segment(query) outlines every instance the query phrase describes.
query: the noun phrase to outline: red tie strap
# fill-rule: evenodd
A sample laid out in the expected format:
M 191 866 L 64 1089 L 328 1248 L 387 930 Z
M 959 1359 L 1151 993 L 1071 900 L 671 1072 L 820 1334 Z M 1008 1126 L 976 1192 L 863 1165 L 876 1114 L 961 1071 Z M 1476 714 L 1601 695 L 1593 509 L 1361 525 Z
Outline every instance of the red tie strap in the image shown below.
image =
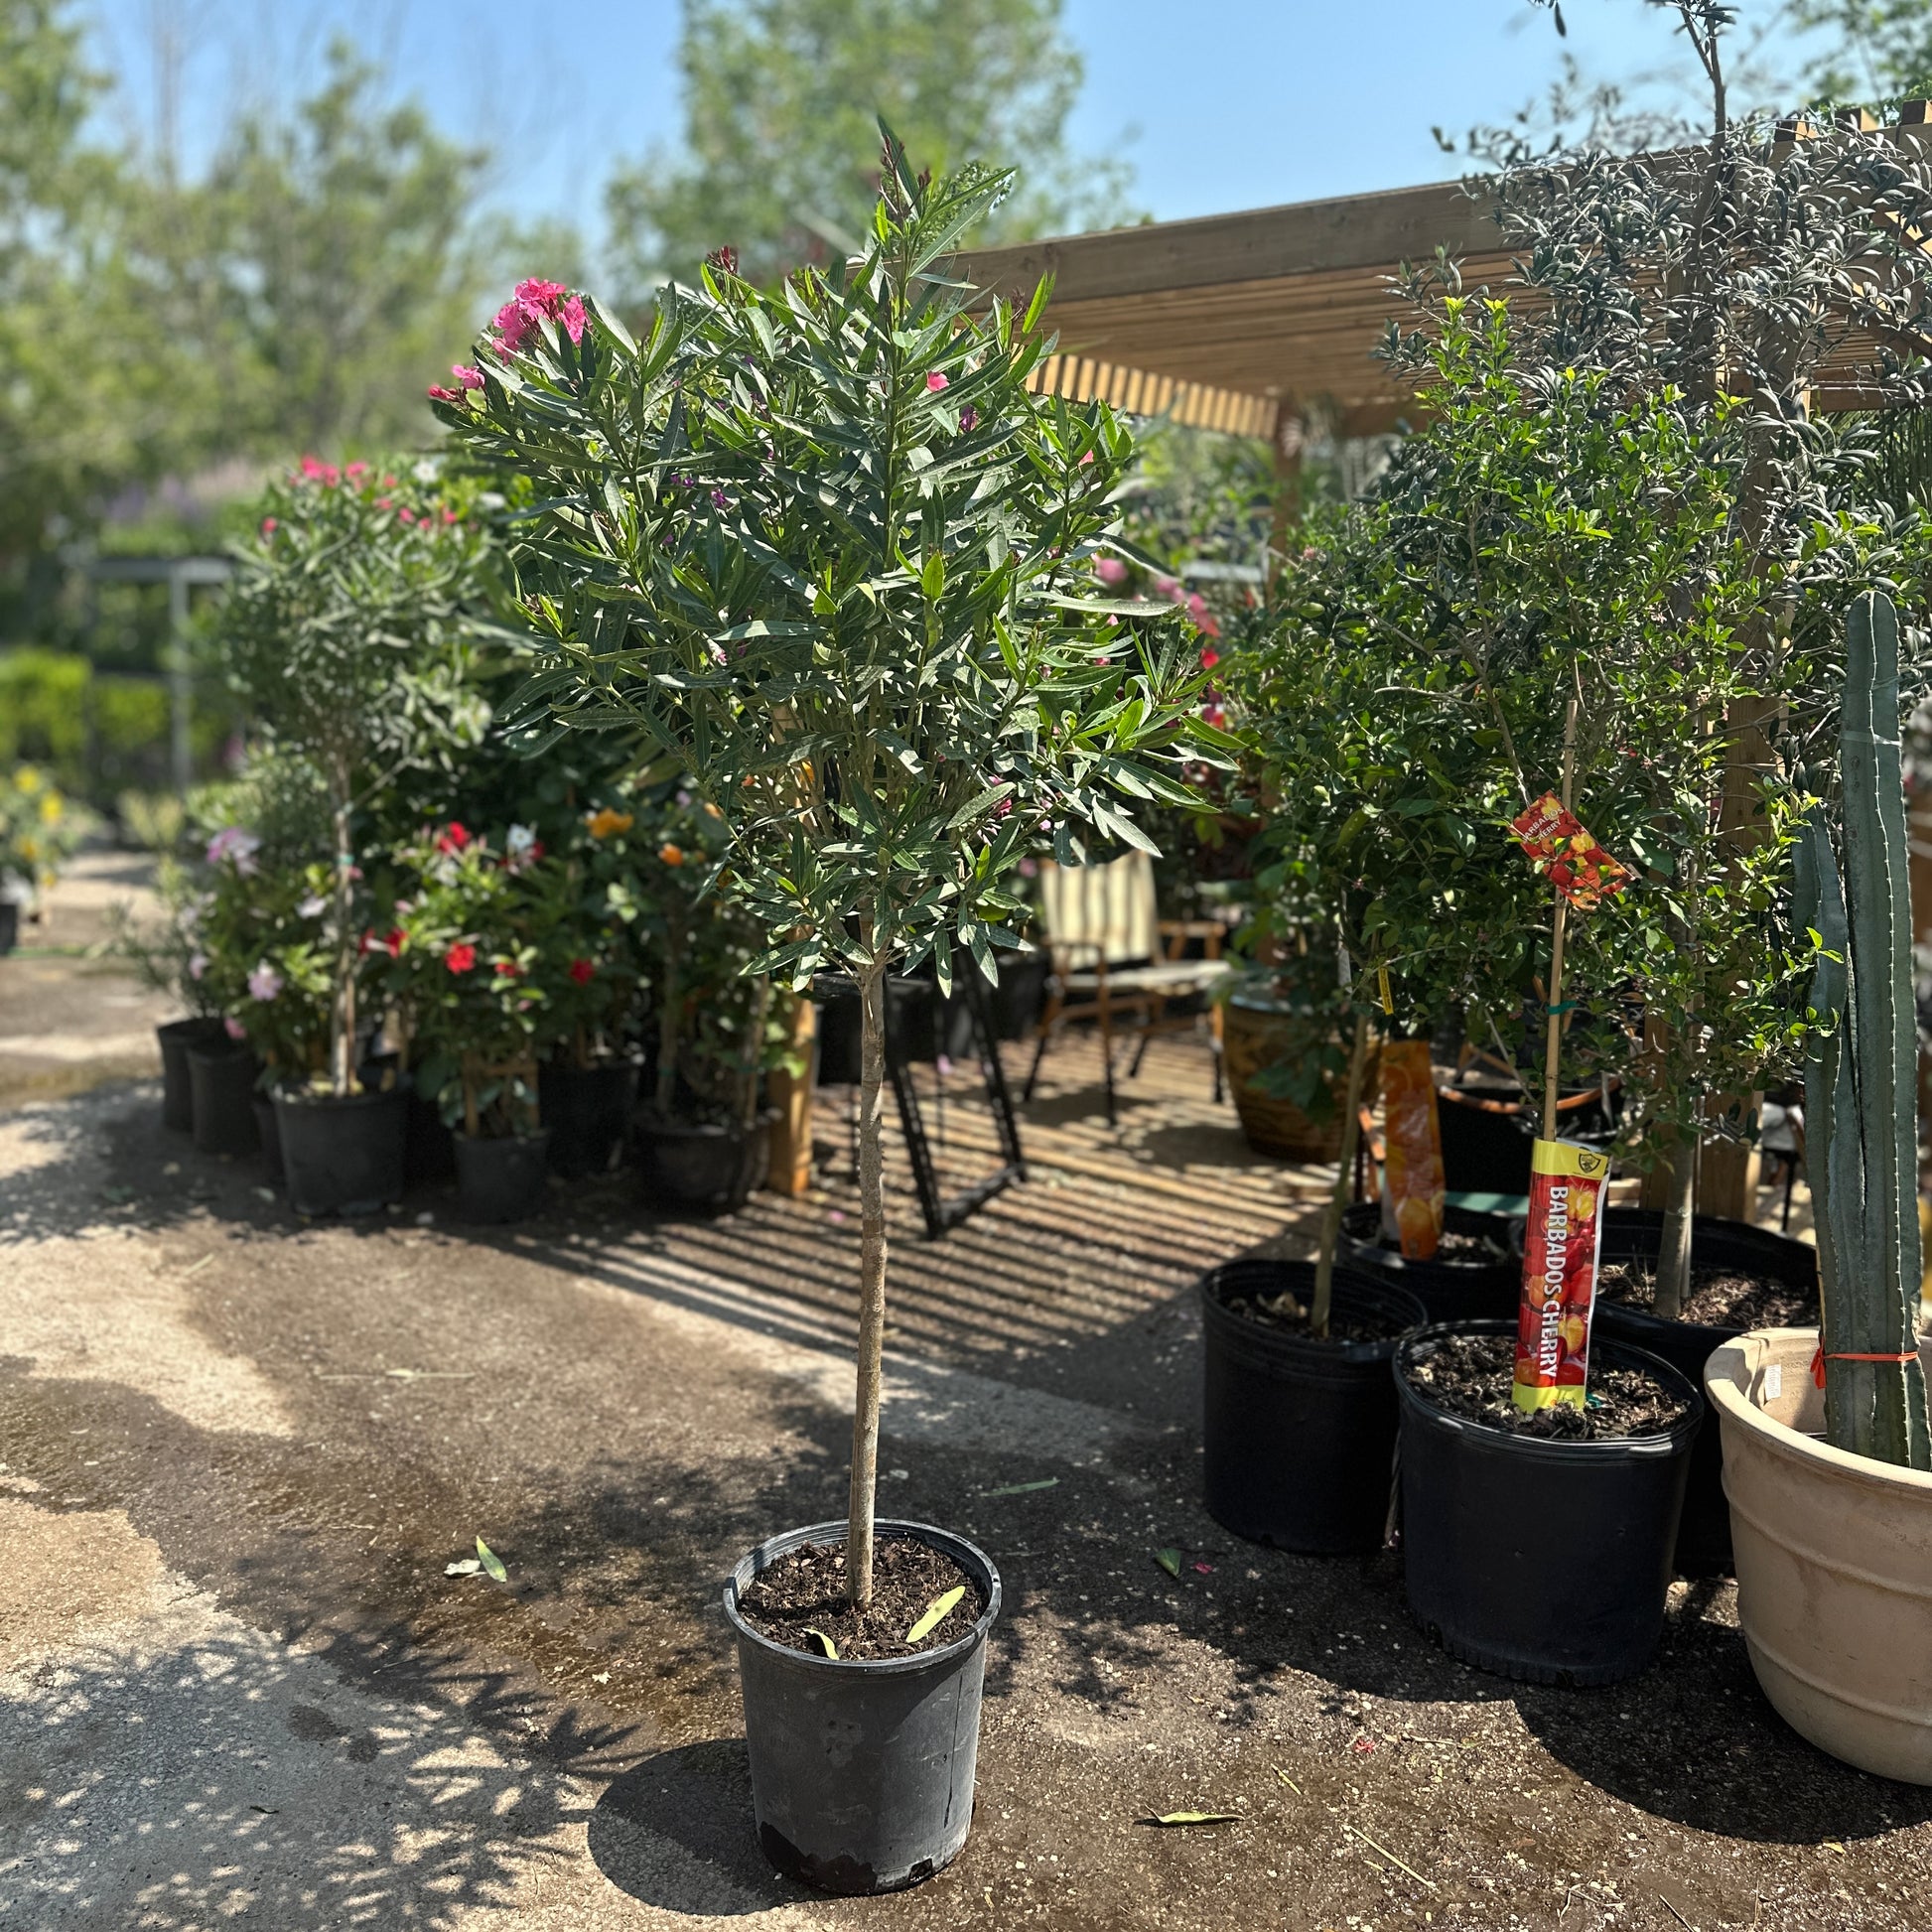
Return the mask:
M 1826 1385 L 1825 1363 L 1829 1360 L 1843 1360 L 1895 1363 L 1902 1364 L 1919 1360 L 1919 1350 L 1892 1352 L 1862 1352 L 1834 1351 L 1827 1355 L 1821 1344 L 1815 1352 L 1811 1365 L 1812 1377 L 1816 1386 L 1822 1390 Z

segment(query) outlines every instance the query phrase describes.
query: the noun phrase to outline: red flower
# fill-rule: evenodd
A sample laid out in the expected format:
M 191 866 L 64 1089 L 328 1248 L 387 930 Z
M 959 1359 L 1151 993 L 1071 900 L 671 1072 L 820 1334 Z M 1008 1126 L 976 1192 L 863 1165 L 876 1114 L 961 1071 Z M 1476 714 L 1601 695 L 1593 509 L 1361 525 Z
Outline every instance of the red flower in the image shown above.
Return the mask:
M 460 393 L 441 385 L 432 385 L 427 392 L 430 399 L 451 403 L 461 400 Z
M 1204 668 L 1211 669 L 1220 661 L 1219 653 L 1211 647 L 1205 647 L 1200 654 L 1200 661 Z
M 450 947 L 443 958 L 446 968 L 453 974 L 460 975 L 473 969 L 477 960 L 477 948 L 468 942 L 461 942 Z
M 435 846 L 438 852 L 452 855 L 461 851 L 472 842 L 472 836 L 462 822 L 452 821 L 445 832 L 436 839 Z
M 515 960 L 505 957 L 498 957 L 491 962 L 494 973 L 500 978 L 514 980 L 521 976 L 522 970 Z
M 264 537 L 273 536 L 279 526 L 278 519 L 270 516 L 262 519 L 260 527 L 261 533 Z
M 392 928 L 383 941 L 381 942 L 392 958 L 398 958 L 402 949 L 405 936 L 401 928 Z
M 596 966 L 591 960 L 579 957 L 572 960 L 568 969 L 569 977 L 577 984 L 581 986 L 589 983 L 596 973 Z

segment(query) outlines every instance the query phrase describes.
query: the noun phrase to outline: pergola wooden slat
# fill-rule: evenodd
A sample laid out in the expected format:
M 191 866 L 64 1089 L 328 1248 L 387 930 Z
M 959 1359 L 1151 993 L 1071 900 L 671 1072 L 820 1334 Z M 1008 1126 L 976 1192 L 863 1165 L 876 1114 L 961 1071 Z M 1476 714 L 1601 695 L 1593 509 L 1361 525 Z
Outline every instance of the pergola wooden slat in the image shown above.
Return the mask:
M 1273 439 L 1285 413 L 1298 418 L 1318 407 L 1339 434 L 1374 434 L 1394 428 L 1413 403 L 1374 352 L 1392 319 L 1406 316 L 1391 281 L 1406 264 L 1427 262 L 1442 249 L 1458 262 L 1465 289 L 1503 288 L 1513 268 L 1485 203 L 1452 182 L 1044 240 L 972 253 L 953 264 L 961 278 L 1025 303 L 1042 275 L 1055 277 L 1046 324 L 1058 333 L 1060 352 L 1045 363 L 1037 387 L 1083 399 L 1098 396 L 1134 413 L 1171 413 L 1180 422 Z M 1813 405 L 1826 411 L 1874 406 L 1869 372 L 1880 352 L 1876 340 L 1860 335 L 1844 344 L 1823 369 Z M 1920 142 L 1927 134 L 1925 111 L 1906 107 L 1895 137 Z

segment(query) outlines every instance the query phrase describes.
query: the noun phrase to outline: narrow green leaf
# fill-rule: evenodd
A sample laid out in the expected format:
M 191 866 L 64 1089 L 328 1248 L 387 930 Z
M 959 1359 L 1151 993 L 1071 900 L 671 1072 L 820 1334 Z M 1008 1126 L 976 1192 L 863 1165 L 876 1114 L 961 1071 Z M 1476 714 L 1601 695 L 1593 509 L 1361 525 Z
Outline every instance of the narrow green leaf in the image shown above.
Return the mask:
M 939 1625 L 964 1597 L 965 1588 L 964 1585 L 955 1587 L 932 1601 L 907 1632 L 905 1640 L 908 1644 L 917 1643 Z
M 478 1535 L 476 1539 L 478 1558 L 483 1570 L 494 1582 L 507 1582 L 506 1568 L 485 1543 L 482 1536 Z

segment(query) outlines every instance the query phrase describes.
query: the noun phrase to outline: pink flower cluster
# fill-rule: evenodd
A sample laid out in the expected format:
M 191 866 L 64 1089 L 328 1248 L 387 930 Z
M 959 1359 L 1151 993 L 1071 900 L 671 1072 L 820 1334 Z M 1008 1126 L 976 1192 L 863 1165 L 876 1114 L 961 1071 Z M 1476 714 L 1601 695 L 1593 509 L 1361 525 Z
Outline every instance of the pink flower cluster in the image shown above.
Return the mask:
M 568 294 L 564 284 L 531 278 L 518 284 L 510 301 L 498 311 L 490 326 L 497 339 L 498 352 L 506 358 L 520 349 L 531 333 L 538 330 L 545 319 L 558 323 L 575 345 L 580 345 L 589 321 L 581 297 Z
M 355 485 L 368 474 L 368 464 L 361 462 L 352 462 L 344 467 L 326 463 L 314 455 L 306 455 L 300 460 L 299 475 L 303 481 L 320 484 L 325 487 L 334 488 L 345 483 Z
M 483 387 L 484 379 L 481 371 L 475 367 L 461 364 L 453 364 L 450 372 L 459 386 L 453 389 L 444 385 L 432 385 L 427 393 L 433 399 L 452 403 L 462 400 L 464 393 Z

